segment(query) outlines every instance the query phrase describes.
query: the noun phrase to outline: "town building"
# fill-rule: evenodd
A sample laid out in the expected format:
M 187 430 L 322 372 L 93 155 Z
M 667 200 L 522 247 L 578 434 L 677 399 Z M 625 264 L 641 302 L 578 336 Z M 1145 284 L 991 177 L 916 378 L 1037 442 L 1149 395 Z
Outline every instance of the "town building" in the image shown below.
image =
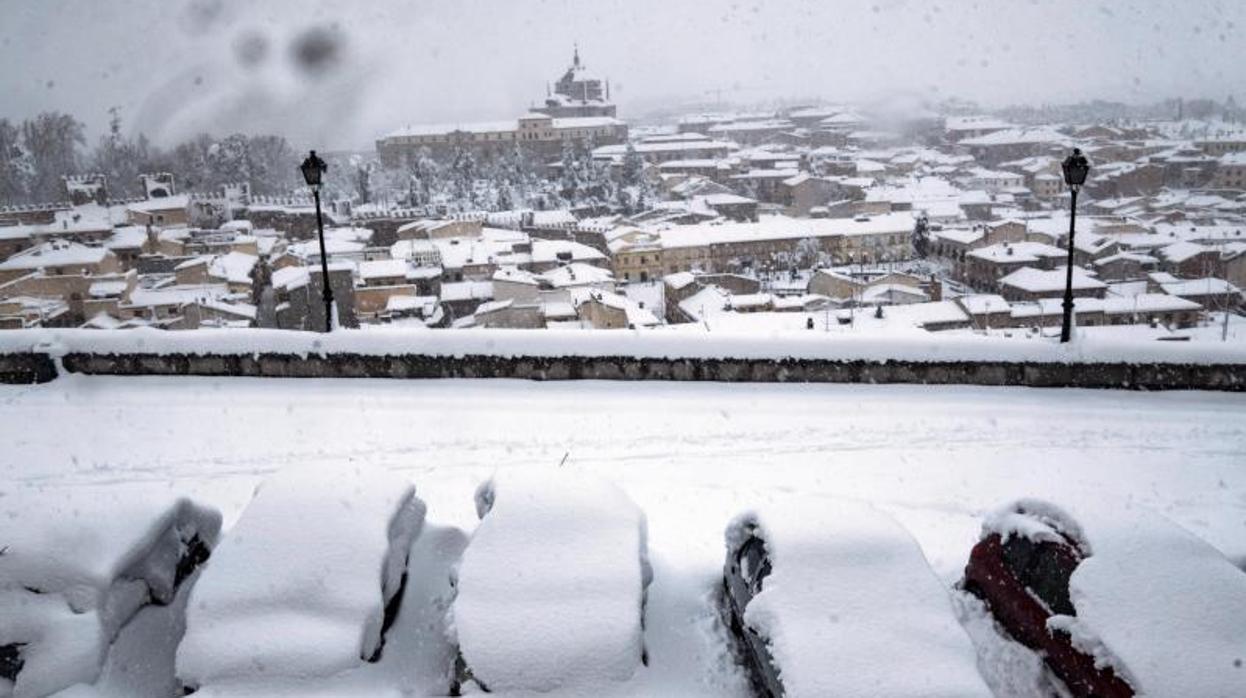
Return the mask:
M 676 226 L 656 231 L 631 229 L 610 242 L 616 278 L 626 281 L 633 280 L 646 281 L 682 271 L 727 272 L 777 265 L 787 268 L 796 258 L 815 263 L 822 257 L 832 264 L 871 263 L 906 260 L 912 256 L 911 237 L 914 220 L 910 212 L 900 212 L 871 217 L 865 216 L 849 219 L 798 219 L 779 216 L 762 218 L 757 222 Z
M 596 146 L 626 143 L 628 134 L 627 124 L 615 117 L 615 105 L 609 103 L 609 87 L 600 80 L 588 76 L 580 60 L 577 47 L 572 65 L 557 82 L 544 107 L 534 109 L 516 119 L 458 124 L 430 124 L 405 126 L 376 140 L 377 154 L 385 167 L 399 168 L 426 152 L 432 157 L 446 158 L 461 150 L 485 159 L 508 155 L 517 149 L 545 158 L 556 157 L 567 144 L 590 150 Z
M 555 118 L 603 117 L 616 117 L 616 107 L 610 100 L 610 88 L 609 81 L 592 76 L 581 61 L 577 45 L 574 49 L 572 63 L 561 77 L 554 83 L 552 91 L 548 93 L 543 107 L 533 109 Z
M 1062 267 L 1049 270 L 1042 270 L 1029 267 L 1023 267 L 1002 278 L 998 281 L 999 294 L 1009 302 L 1034 301 L 1044 298 L 1053 298 L 1062 297 L 1066 287 L 1067 267 Z M 1072 292 L 1074 297 L 1087 298 L 1104 298 L 1108 285 L 1100 281 L 1081 268 L 1073 267 Z

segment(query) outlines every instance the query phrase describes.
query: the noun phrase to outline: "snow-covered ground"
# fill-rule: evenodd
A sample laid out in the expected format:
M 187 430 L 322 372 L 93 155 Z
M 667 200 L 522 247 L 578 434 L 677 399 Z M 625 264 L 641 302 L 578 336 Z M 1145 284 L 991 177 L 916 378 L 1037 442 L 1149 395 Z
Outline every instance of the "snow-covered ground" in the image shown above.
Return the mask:
M 224 511 L 225 536 L 262 478 L 284 466 L 355 462 L 388 469 L 410 480 L 428 507 L 426 532 L 447 531 L 415 545 L 438 548 L 431 566 L 413 551 L 412 569 L 443 569 L 478 524 L 473 495 L 478 485 L 500 470 L 556 466 L 601 474 L 618 483 L 646 514 L 653 581 L 647 592 L 645 639 L 649 663 L 618 689 L 618 695 L 745 696 L 746 682 L 732 664 L 710 598 L 723 570 L 723 531 L 734 514 L 796 495 L 816 502 L 833 497 L 864 500 L 893 515 L 912 533 L 940 578 L 949 585 L 959 577 L 986 511 L 1022 495 L 1088 508 L 1102 502 L 1153 507 L 1241 563 L 1246 553 L 1246 395 L 1186 392 L 1154 393 L 966 387 L 578 382 L 319 380 L 94 377 L 70 375 L 43 386 L 0 386 L 0 497 L 55 499 L 70 491 L 148 496 L 152 491 L 188 496 Z M 366 667 L 365 694 L 385 687 L 416 690 L 445 658 L 445 646 L 418 641 L 418 629 L 400 622 L 380 664 Z M 445 595 L 421 581 L 409 587 L 402 617 L 436 628 Z M 104 676 L 122 675 L 114 656 Z M 150 624 L 174 628 L 178 625 L 152 617 Z M 408 646 L 408 668 L 396 663 Z M 132 684 L 117 694 L 140 695 Z

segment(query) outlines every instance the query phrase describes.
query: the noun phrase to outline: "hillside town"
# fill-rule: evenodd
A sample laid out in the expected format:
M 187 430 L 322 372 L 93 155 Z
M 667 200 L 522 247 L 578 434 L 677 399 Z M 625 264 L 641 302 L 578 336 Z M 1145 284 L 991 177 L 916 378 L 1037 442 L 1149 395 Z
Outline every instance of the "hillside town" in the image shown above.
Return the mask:
M 1246 698 L 1246 0 L 980 2 L 934 0 L 525 2 L 281 0 L 8 2 L 0 29 L 0 534 L 0 698 L 372 698 L 434 696 L 586 698 Z
M 1139 325 L 1147 338 L 1182 338 L 1180 331 L 1209 326 L 1223 340 L 1240 321 L 1246 285 L 1246 129 L 1233 106 L 1222 114 L 1092 122 L 1049 123 L 912 104 L 812 104 L 760 111 L 727 109 L 627 123 L 611 100 L 610 81 L 589 72 L 577 46 L 569 66 L 527 112 L 505 121 L 407 125 L 377 138 L 373 153 L 330 154 L 329 181 L 353 168 L 372 184 L 326 190 L 322 253 L 315 209 L 307 186 L 263 196 L 247 181 L 187 190 L 172 172 L 141 172 L 137 197 L 112 197 L 118 182 L 91 172 L 63 176 L 60 199 L 0 206 L 0 328 L 237 328 L 324 329 L 324 285 L 331 289 L 338 327 L 678 329 L 976 332 L 1042 337 L 1060 325 L 1069 257 L 1077 327 Z M 1092 163 L 1078 206 L 1070 256 L 1070 195 L 1060 164 L 1075 147 Z

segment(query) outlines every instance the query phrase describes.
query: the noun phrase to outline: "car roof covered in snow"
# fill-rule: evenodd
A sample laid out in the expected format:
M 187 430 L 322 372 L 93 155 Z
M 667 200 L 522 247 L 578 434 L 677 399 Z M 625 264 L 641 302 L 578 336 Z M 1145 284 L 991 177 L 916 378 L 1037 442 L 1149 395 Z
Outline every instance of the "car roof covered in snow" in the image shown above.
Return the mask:
M 492 690 L 548 690 L 568 686 L 597 686 L 630 678 L 642 660 L 642 598 L 649 579 L 645 517 L 627 495 L 614 484 L 589 475 L 558 470 L 539 470 L 501 473 L 477 489 L 476 501 L 481 520 L 459 566 L 457 595 L 452 612 L 462 654 L 476 679 Z
M 863 503 L 836 500 L 794 498 L 777 501 L 763 509 L 740 514 L 729 526 L 726 533 L 729 555 L 733 555 L 752 534 L 762 538 L 773 569 L 745 609 L 745 622 L 768 640 L 788 698 L 831 696 L 984 696 L 991 695 L 976 668 L 976 656 L 971 641 L 956 619 L 948 592 L 934 574 L 913 537 L 890 516 Z M 883 659 L 903 656 L 905 667 Z
M 148 602 L 171 603 L 179 581 L 177 572 L 189 541 L 196 538 L 208 548 L 215 542 L 221 522 L 220 513 L 170 494 L 166 487 L 115 488 L 89 486 L 49 498 L 42 487 L 11 489 L 0 501 L 0 521 L 21 523 L 5 526 L 0 542 L 0 647 L 20 648 L 16 680 L 11 683 L 0 674 L 1 695 L 46 696 L 76 684 L 94 681 L 120 628 Z
M 273 474 L 257 488 L 255 496 L 213 554 L 211 563 L 198 580 L 188 604 L 185 635 L 177 652 L 177 676 L 192 686 L 227 678 L 232 680 L 283 676 L 326 677 L 354 667 L 373 654 L 379 645 L 385 599 L 396 593 L 405 567 L 408 548 L 423 523 L 424 507 L 409 482 L 387 471 L 354 464 L 339 467 L 299 465 Z
M 82 496 L 65 496 L 51 500 L 32 491 L 28 497 L 19 489 L 0 499 L 0 521 L 20 521 L 21 525 L 6 525 L 0 546 L 6 549 L 0 557 L 0 591 L 9 588 L 31 588 L 45 594 L 61 592 L 78 612 L 93 609 L 112 583 L 157 543 L 157 538 L 176 521 L 191 521 L 208 544 L 214 542 L 222 519 L 216 510 L 199 506 L 184 498 L 152 492 L 136 498 L 133 494 L 91 488 L 83 491 Z
M 1246 576 L 1217 550 L 1162 515 L 1140 506 L 1088 506 L 1068 508 L 1037 500 L 1020 500 L 1001 507 L 986 518 L 982 535 L 1023 536 L 1035 541 L 1058 540 L 1061 533 L 1076 541 L 1087 556 L 1073 572 L 1068 586 L 1077 617 L 1055 616 L 1048 624 L 1070 633 L 1073 643 L 1115 669 L 1141 696 L 1241 696 L 1246 675 Z

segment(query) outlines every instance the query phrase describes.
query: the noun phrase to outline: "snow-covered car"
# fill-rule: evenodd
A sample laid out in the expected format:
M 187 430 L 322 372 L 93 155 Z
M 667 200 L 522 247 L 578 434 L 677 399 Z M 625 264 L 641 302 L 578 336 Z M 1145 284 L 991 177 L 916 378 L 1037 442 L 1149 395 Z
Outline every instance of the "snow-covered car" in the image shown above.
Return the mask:
M 573 687 L 587 696 L 595 687 L 629 679 L 644 660 L 643 621 L 645 593 L 652 576 L 647 557 L 646 517 L 630 498 L 614 484 L 588 475 L 554 470 L 524 473 L 506 472 L 481 485 L 476 494 L 476 509 L 481 520 L 461 560 L 456 577 L 457 593 L 450 612 L 461 655 L 461 677 L 489 690 L 522 690 L 543 691 Z
M 1009 637 L 1037 653 L 1065 694 L 1078 697 L 1121 698 L 1137 695 L 1223 697 L 1246 695 L 1246 576 L 1214 548 L 1158 514 L 1139 507 L 1120 509 L 1105 506 L 1071 512 L 1040 500 L 1020 500 L 999 508 L 985 519 L 980 540 L 973 548 L 961 586 L 982 600 L 999 628 Z
M 144 605 L 171 603 L 180 586 L 211 553 L 221 526 L 220 513 L 182 498 L 158 494 L 89 489 L 78 495 L 50 501 L 36 494 L 0 497 L 0 520 L 22 523 L 4 527 L 0 536 L 0 696 L 43 696 L 79 683 L 92 683 L 99 675 L 109 647 L 125 625 Z
M 263 482 L 235 525 L 229 529 L 195 585 L 188 603 L 185 635 L 177 651 L 176 668 L 178 678 L 189 691 L 214 684 L 243 684 L 274 679 L 313 679 L 332 676 L 378 659 L 406 579 L 409 551 L 424 522 L 425 507 L 408 481 L 387 471 L 352 465 L 343 467 L 297 466 L 278 472 Z
M 799 499 L 783 502 L 737 516 L 726 530 L 727 553 L 720 608 L 734 640 L 734 649 L 748 669 L 756 694 L 771 697 L 875 696 L 904 697 L 986 697 L 992 695 L 977 670 L 974 646 L 957 620 L 948 591 L 932 571 L 916 541 L 893 518 L 867 505 L 846 501 Z

